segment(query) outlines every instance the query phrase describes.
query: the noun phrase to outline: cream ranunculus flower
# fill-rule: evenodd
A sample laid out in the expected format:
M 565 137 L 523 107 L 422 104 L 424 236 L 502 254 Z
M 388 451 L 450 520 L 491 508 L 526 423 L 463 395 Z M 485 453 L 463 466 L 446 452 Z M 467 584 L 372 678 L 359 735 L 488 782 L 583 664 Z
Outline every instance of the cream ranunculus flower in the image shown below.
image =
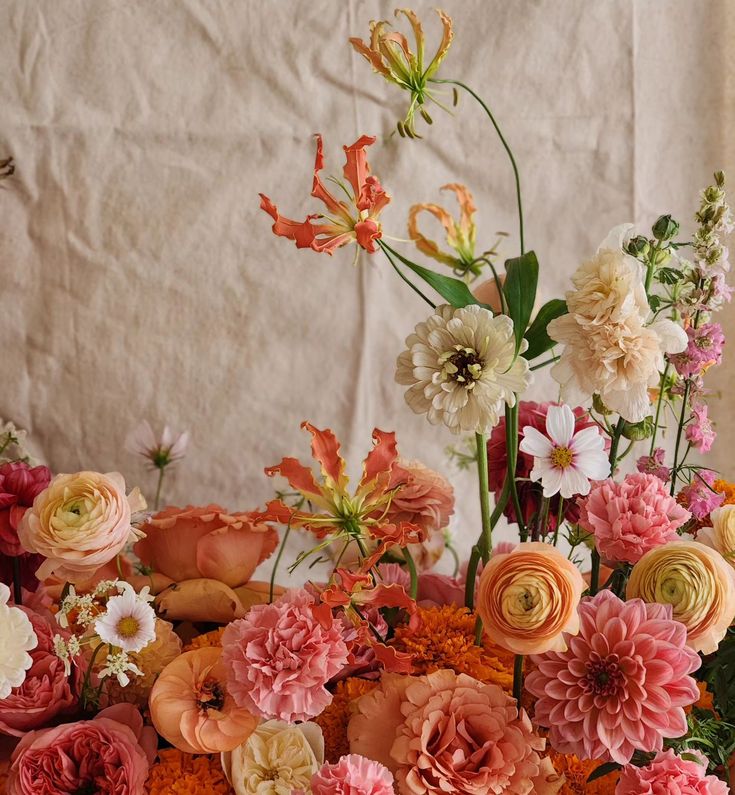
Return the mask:
M 710 513 L 711 527 L 702 528 L 696 536 L 699 541 L 719 552 L 731 566 L 735 567 L 735 505 L 728 504 L 714 510 Z
M 293 789 L 311 792 L 311 778 L 324 762 L 324 744 L 321 729 L 316 723 L 306 722 L 294 725 L 276 719 L 262 723 L 247 740 L 233 751 L 222 754 L 222 765 L 226 775 L 237 795 L 291 795 Z
M 19 529 L 19 539 L 24 549 L 43 555 L 47 558 L 36 573 L 40 580 L 54 574 L 59 578 L 74 582 L 86 579 L 122 551 L 132 534 L 138 535 L 131 525 L 132 514 L 145 509 L 146 504 L 137 487 L 126 497 L 124 477 L 116 472 L 104 474 L 88 471 L 73 474 L 60 474 L 35 498 L 32 508 L 26 511 Z
M 735 572 L 718 552 L 698 542 L 682 540 L 670 543 L 647 552 L 633 568 L 626 590 L 626 599 L 639 598 L 648 603 L 671 604 L 673 609 L 673 618 L 687 627 L 687 645 L 694 650 L 707 654 L 714 653 L 735 617 Z
M 453 433 L 467 432 L 488 433 L 497 423 L 504 404 L 515 405 L 516 395 L 526 389 L 531 379 L 528 362 L 521 356 L 515 356 L 513 321 L 505 315 L 496 315 L 477 304 L 458 309 L 442 304 L 427 321 L 418 324 L 406 341 L 407 349 L 398 356 L 396 379 L 398 383 L 409 386 L 405 396 L 407 403 L 415 413 L 425 413 L 432 424 L 444 423 Z M 527 349 L 525 339 L 520 353 Z

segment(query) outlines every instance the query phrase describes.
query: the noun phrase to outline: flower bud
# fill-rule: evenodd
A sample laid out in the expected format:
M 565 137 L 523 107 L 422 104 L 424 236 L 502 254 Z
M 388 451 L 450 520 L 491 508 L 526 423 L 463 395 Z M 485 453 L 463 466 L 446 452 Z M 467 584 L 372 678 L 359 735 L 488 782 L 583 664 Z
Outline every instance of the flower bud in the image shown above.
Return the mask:
M 651 437 L 654 427 L 653 417 L 650 415 L 643 420 L 637 423 L 633 423 L 625 422 L 622 432 L 623 437 L 632 441 L 640 441 Z
M 633 256 L 639 258 L 643 258 L 647 256 L 650 248 L 650 242 L 644 237 L 639 235 L 630 240 L 627 245 L 627 252 Z
M 664 241 L 669 240 L 675 237 L 679 230 L 679 223 L 670 216 L 672 215 L 662 215 L 657 219 L 652 228 L 652 232 L 655 238 L 660 241 Z
M 593 402 L 593 409 L 599 414 L 606 416 L 614 413 L 608 409 L 604 404 L 599 394 L 594 394 L 592 404 Z

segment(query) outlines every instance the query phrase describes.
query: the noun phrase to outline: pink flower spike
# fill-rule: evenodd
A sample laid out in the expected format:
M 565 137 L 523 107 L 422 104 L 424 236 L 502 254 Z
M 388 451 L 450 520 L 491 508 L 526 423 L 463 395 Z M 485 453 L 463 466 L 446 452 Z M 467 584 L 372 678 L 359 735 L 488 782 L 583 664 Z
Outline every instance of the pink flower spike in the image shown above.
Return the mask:
M 689 423 L 686 428 L 686 438 L 696 450 L 702 453 L 709 452 L 715 440 L 717 435 L 708 416 L 708 408 L 706 404 L 700 402 L 693 406 L 691 418 Z
M 601 480 L 610 474 L 609 463 L 604 448 L 604 441 L 595 426 L 575 432 L 576 417 L 569 405 L 549 406 L 546 418 L 546 436 L 532 426 L 525 426 L 519 450 L 534 456 L 534 466 L 530 475 L 531 479 L 542 483 L 544 497 L 550 497 L 558 493 L 566 500 L 577 494 L 586 495 L 590 490 L 590 480 Z

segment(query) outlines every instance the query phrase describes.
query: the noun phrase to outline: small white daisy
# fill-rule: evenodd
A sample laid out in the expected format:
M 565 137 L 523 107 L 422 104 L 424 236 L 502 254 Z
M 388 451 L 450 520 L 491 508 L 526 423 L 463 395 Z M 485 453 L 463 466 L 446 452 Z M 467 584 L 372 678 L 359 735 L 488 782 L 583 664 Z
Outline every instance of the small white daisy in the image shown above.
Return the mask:
M 588 427 L 575 433 L 576 416 L 568 405 L 549 406 L 546 418 L 546 436 L 530 425 L 523 428 L 523 439 L 519 446 L 520 450 L 534 457 L 534 465 L 530 475 L 531 480 L 542 482 L 544 498 L 559 493 L 565 500 L 577 495 L 587 495 L 590 490 L 590 480 L 602 480 L 610 475 L 610 465 L 604 449 L 604 440 L 596 427 Z
M 7 698 L 15 687 L 22 685 L 26 676 L 26 672 L 31 666 L 33 661 L 28 652 L 37 646 L 38 640 L 30 620 L 26 614 L 19 608 L 8 604 L 10 597 L 10 589 L 4 584 L 0 582 L 0 700 Z
M 128 673 L 132 673 L 139 677 L 144 674 L 133 661 L 129 659 L 127 652 L 123 650 L 118 652 L 108 654 L 106 660 L 106 667 L 100 670 L 99 677 L 103 679 L 110 676 L 115 676 L 121 687 L 125 687 L 129 684 L 130 680 Z
M 95 620 L 95 631 L 102 641 L 128 652 L 138 652 L 156 638 L 155 627 L 155 613 L 146 601 L 138 597 L 133 588 L 126 583 L 123 593 L 108 600 L 105 613 Z

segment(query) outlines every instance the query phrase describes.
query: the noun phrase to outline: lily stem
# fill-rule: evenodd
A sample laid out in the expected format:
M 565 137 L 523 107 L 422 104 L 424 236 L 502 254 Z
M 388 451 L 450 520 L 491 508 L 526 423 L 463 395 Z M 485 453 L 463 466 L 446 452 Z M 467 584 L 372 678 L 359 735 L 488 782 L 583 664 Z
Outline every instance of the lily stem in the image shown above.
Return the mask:
M 519 710 L 521 706 L 521 700 L 523 688 L 523 679 L 524 659 L 523 655 L 516 655 L 514 662 L 513 687 L 513 697 L 516 699 Z
M 286 527 L 286 528 L 274 562 L 269 583 L 269 604 L 273 602 L 274 596 L 274 589 L 277 572 L 291 528 L 290 522 Z

